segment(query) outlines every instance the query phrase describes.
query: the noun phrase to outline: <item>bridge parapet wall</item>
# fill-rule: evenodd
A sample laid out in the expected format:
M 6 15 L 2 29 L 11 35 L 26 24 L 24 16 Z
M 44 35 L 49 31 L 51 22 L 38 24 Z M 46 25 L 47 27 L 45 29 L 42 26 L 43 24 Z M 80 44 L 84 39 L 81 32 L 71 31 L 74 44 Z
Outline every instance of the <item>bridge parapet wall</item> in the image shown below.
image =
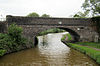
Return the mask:
M 90 25 L 91 19 L 89 18 L 50 18 L 36 17 L 29 17 L 15 16 L 7 16 L 7 20 L 6 18 L 7 22 L 10 22 L 7 24 L 10 24 L 14 22 L 17 24 L 22 25 L 66 25 L 71 26 L 73 25 L 76 26 L 74 25 L 79 26 L 86 26 Z
M 94 39 L 97 34 L 91 27 L 92 26 L 90 26 L 92 21 L 91 18 L 50 18 L 36 17 L 29 17 L 15 16 L 7 16 L 7 19 L 6 19 L 8 23 L 8 25 L 9 25 L 15 22 L 15 23 L 23 28 L 23 35 L 29 39 L 35 41 L 33 40 L 37 34 L 41 31 L 52 28 L 60 28 L 58 27 L 62 28 L 62 27 L 67 29 L 71 29 L 72 30 L 76 32 L 72 32 L 70 33 L 74 35 L 73 36 L 77 38 L 77 37 L 79 35 L 79 40 L 82 41 L 94 41 Z M 75 33 L 79 34 L 76 37 Z

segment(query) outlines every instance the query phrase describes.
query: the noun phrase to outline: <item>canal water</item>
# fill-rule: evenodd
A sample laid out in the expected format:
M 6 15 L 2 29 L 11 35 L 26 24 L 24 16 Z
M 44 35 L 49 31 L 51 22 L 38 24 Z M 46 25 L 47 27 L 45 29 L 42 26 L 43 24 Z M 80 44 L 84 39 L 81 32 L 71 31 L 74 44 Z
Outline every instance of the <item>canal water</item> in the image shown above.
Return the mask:
M 14 53 L 9 54 L 2 57 L 0 57 L 0 66 L 98 66 L 94 61 L 85 55 L 79 52 L 68 47 L 64 44 L 61 42 L 61 38 L 63 34 L 66 34 L 64 33 L 52 33 L 54 34 L 43 35 L 45 36 L 40 36 L 38 37 L 39 41 L 38 46 L 34 48 L 21 51 Z

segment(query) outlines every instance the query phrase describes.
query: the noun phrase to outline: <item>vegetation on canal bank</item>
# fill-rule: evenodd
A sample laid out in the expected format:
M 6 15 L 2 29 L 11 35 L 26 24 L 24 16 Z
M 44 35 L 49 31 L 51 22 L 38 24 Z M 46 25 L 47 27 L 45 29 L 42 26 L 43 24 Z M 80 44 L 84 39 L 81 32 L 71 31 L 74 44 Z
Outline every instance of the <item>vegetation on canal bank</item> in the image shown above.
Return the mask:
M 72 40 L 72 38 L 70 34 L 68 33 L 64 35 L 63 36 L 61 39 L 61 40 L 65 40 L 68 41 Z
M 68 40 L 66 40 L 66 36 L 70 38 L 71 36 L 70 37 L 66 35 L 64 35 L 61 40 L 62 42 L 66 44 L 66 45 L 70 47 L 83 53 L 87 55 L 93 59 L 99 64 L 100 64 L 100 51 L 95 49 L 92 49 L 95 48 L 100 49 L 100 43 L 86 42 L 80 42 L 72 43 L 68 43 Z M 88 48 L 90 47 L 94 47 L 92 48 Z M 88 46 L 89 46 L 89 47 L 85 47 Z
M 38 34 L 38 36 L 45 35 L 49 33 L 54 33 L 65 32 L 65 30 L 57 28 L 53 28 L 55 29 L 51 29 L 43 31 Z
M 67 43 L 68 46 L 81 52 L 87 55 L 93 59 L 99 64 L 100 64 L 100 51 L 98 51 L 94 49 L 83 46 L 71 43 Z
M 78 42 L 75 44 L 86 46 L 88 46 L 100 49 L 100 43 L 94 42 Z
M 0 50 L 0 56 L 3 56 L 6 52 L 6 50 Z
M 21 27 L 19 27 L 15 24 L 11 24 L 13 25 L 10 25 L 8 29 L 8 33 L 6 34 L 4 34 L 0 33 L 0 56 L 2 56 L 7 53 L 16 52 L 14 51 L 19 51 L 19 50 L 27 48 L 27 45 L 25 44 L 28 44 L 28 40 L 22 36 L 22 31 L 23 31 Z

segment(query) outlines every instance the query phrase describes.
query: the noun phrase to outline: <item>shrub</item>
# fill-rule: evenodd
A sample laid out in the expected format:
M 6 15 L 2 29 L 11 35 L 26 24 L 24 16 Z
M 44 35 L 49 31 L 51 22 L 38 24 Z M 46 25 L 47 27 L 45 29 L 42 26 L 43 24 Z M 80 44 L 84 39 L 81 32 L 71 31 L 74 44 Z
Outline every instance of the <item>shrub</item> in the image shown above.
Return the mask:
M 6 52 L 6 50 L 0 50 L 0 56 L 3 56 Z
M 20 42 L 21 38 L 22 32 L 23 31 L 21 27 L 19 27 L 15 24 L 13 24 L 9 26 L 8 29 L 8 34 L 12 39 L 13 40 L 16 42 Z
M 61 39 L 62 40 L 71 41 L 72 39 L 72 37 L 69 33 L 64 35 L 63 36 Z M 66 40 L 66 38 L 67 38 L 67 39 Z
M 0 56 L 1 56 L 6 53 L 5 52 L 4 50 L 8 51 L 9 49 L 12 53 L 12 51 L 17 51 L 21 49 L 21 46 L 26 46 L 27 40 L 26 38 L 22 37 L 22 31 L 23 31 L 21 27 L 19 27 L 15 24 L 13 24 L 9 26 L 8 29 L 8 34 L 4 34 L 0 33 Z
M 1 34 L 0 32 L 0 49 L 7 49 L 9 44 L 11 43 L 11 40 L 7 34 Z

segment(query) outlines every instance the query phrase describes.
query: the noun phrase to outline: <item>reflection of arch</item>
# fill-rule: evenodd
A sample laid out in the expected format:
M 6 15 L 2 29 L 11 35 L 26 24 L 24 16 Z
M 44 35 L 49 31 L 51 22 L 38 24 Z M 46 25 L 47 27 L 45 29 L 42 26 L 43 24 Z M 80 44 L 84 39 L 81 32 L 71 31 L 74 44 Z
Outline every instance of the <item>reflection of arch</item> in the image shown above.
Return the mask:
M 58 27 L 53 27 L 52 28 L 48 28 L 41 30 L 39 30 L 38 34 L 37 32 L 37 36 L 40 32 L 47 30 L 57 28 L 65 30 L 70 33 L 73 37 L 74 41 L 75 42 L 79 41 L 80 37 L 80 35 L 76 34 L 78 33 L 73 30 L 68 28 Z

